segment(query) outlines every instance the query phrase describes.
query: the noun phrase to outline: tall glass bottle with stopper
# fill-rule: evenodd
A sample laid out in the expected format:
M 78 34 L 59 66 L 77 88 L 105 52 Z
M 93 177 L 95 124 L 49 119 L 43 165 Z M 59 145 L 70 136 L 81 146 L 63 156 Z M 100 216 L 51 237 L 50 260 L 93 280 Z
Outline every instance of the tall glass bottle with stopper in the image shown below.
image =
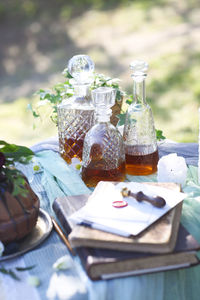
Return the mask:
M 110 117 L 112 113 L 111 107 L 115 104 L 115 98 L 116 94 L 115 90 L 109 87 L 100 87 L 92 91 L 92 98 L 95 108 L 96 116 L 97 120 L 97 124 L 93 126 L 85 136 L 83 151 L 82 174 L 82 178 L 86 185 L 90 187 L 95 187 L 99 181 L 123 181 L 125 178 L 125 153 L 124 148 L 123 139 L 119 131 L 110 122 Z
M 156 136 L 152 111 L 150 107 L 147 103 L 145 99 L 145 79 L 147 75 L 148 65 L 145 61 L 136 60 L 130 64 L 130 68 L 133 72 L 132 76 L 133 80 L 133 103 L 129 107 L 126 116 L 123 137 L 125 146 L 126 162 L 126 173 L 130 175 L 148 175 L 153 173 L 157 171 L 158 155 Z
M 83 143 L 85 135 L 88 131 L 94 124 L 94 108 L 92 104 L 91 97 L 89 90 L 90 85 L 93 79 L 94 64 L 88 55 L 77 55 L 72 57 L 69 61 L 68 66 L 68 70 L 72 77 L 73 77 L 72 82 L 74 90 L 74 95 L 67 99 L 65 99 L 57 106 L 58 124 L 59 146 L 61 155 L 67 163 L 71 163 L 72 158 L 78 158 L 81 162 L 82 158 Z

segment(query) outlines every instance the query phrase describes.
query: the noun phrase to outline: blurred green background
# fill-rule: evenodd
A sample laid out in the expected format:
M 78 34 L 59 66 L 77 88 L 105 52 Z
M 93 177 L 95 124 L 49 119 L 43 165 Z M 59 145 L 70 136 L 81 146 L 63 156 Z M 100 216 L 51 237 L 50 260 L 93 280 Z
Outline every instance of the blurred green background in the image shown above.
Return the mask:
M 57 133 L 57 129 L 48 118 L 48 114 L 44 112 L 42 120 L 38 121 L 34 130 L 32 114 L 27 109 L 27 104 L 36 102 L 38 98 L 33 94 L 40 88 L 49 88 L 54 84 L 63 80 L 62 72 L 71 56 L 78 54 L 88 54 L 94 60 L 97 72 L 122 79 L 121 86 L 129 95 L 132 91 L 132 80 L 130 76 L 129 63 L 135 59 L 143 59 L 147 61 L 150 67 L 147 79 L 147 98 L 153 110 L 156 128 L 163 130 L 163 134 L 169 139 L 181 142 L 198 142 L 198 108 L 200 104 L 200 81 L 199 77 L 200 53 L 200 4 L 198 0 L 140 0 L 136 1 L 120 0 L 105 1 L 101 0 L 7 0 L 0 3 L 0 139 L 4 139 L 10 142 L 29 146 L 45 138 L 52 136 Z

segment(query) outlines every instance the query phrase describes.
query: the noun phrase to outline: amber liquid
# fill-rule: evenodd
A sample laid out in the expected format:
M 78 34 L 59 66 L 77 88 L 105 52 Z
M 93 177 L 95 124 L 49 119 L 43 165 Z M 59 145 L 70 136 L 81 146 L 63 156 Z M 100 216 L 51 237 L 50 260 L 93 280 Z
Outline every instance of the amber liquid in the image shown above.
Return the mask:
M 61 155 L 65 161 L 69 164 L 71 164 L 72 157 L 73 158 L 78 158 L 81 162 L 82 160 L 83 143 L 84 139 L 82 138 L 76 138 L 78 139 L 72 138 L 65 138 L 65 141 L 63 146 L 64 150 L 64 151 Z
M 127 154 L 125 155 L 126 159 L 126 173 L 130 175 L 149 175 L 155 173 L 157 170 L 157 166 L 159 158 L 158 154 L 158 150 L 155 151 L 155 152 L 148 154 L 144 155 L 140 155 L 136 154 L 137 155 L 131 155 Z
M 122 163 L 118 168 L 114 169 L 107 170 L 103 169 L 95 169 L 84 167 L 82 167 L 82 178 L 85 183 L 88 187 L 95 187 L 99 181 L 124 181 L 125 179 L 125 163 Z

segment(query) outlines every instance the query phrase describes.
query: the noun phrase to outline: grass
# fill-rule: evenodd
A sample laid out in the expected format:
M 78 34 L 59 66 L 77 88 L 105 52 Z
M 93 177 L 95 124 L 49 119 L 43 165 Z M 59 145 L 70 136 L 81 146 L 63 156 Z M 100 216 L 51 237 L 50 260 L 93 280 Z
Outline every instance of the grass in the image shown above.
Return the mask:
M 48 12 L 45 8 L 45 1 L 19 1 L 9 0 L 6 5 L 0 4 L 1 35 L 2 42 L 0 52 L 0 56 L 4 73 L 0 72 L 0 138 L 8 141 L 29 146 L 41 140 L 57 134 L 57 129 L 48 117 L 48 112 L 44 111 L 42 122 L 37 121 L 36 129 L 32 129 L 34 121 L 31 114 L 27 109 L 27 104 L 36 101 L 32 94 L 40 88 L 51 87 L 53 83 L 62 80 L 61 73 L 66 65 L 68 59 L 75 54 L 84 53 L 90 55 L 95 62 L 97 72 L 120 78 L 122 87 L 128 94 L 132 92 L 132 80 L 130 76 L 129 63 L 134 59 L 145 59 L 150 65 L 146 88 L 147 99 L 153 110 L 156 128 L 161 129 L 167 138 L 180 142 L 198 142 L 198 134 L 200 95 L 199 75 L 200 43 L 199 39 L 200 29 L 198 0 L 189 0 L 130 1 L 126 0 L 110 1 L 95 0 L 73 1 L 58 0 L 55 8 L 55 1 L 48 1 Z M 11 23 L 7 22 L 12 19 Z
M 10 143 L 14 143 L 22 145 L 30 146 L 44 139 L 46 139 L 57 134 L 57 129 L 55 125 L 48 119 L 48 113 L 45 117 L 45 112 L 42 119 L 43 120 L 35 120 L 30 111 L 26 108 L 31 99 L 33 103 L 35 99 L 25 98 L 21 98 L 12 103 L 1 104 L 0 118 L 0 136 L 2 140 L 5 140 Z

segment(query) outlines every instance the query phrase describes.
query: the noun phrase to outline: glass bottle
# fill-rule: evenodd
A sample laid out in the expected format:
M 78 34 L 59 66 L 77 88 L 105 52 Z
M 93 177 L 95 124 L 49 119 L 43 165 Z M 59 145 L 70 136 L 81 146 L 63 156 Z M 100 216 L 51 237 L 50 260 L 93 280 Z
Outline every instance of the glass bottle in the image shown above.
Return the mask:
M 156 135 L 153 116 L 152 111 L 150 107 L 147 103 L 145 97 L 145 79 L 147 75 L 148 65 L 145 61 L 136 60 L 130 64 L 130 68 L 133 72 L 132 76 L 133 80 L 133 103 L 129 107 L 126 114 L 125 124 L 124 129 L 123 136 L 125 148 L 126 162 L 126 173 L 130 175 L 148 175 L 153 173 L 157 171 L 158 153 Z
M 66 162 L 70 164 L 72 159 L 76 157 L 81 161 L 82 157 L 83 143 L 85 135 L 88 131 L 94 124 L 94 107 L 93 107 L 89 90 L 90 85 L 93 79 L 92 77 L 94 69 L 94 64 L 88 55 L 77 55 L 72 57 L 69 61 L 68 66 L 68 70 L 73 78 L 74 95 L 67 99 L 65 99 L 57 106 L 58 122 L 59 148 L 61 156 L 63 157 Z
M 115 104 L 116 91 L 109 87 L 100 87 L 92 91 L 92 98 L 95 108 L 96 116 L 97 120 L 97 124 L 92 127 L 88 132 L 85 137 L 83 151 L 82 174 L 82 178 L 85 183 L 88 187 L 95 187 L 99 181 L 123 181 L 125 178 L 125 153 L 124 148 L 123 139 L 120 133 L 115 126 L 110 123 L 110 117 L 112 113 L 111 107 Z

